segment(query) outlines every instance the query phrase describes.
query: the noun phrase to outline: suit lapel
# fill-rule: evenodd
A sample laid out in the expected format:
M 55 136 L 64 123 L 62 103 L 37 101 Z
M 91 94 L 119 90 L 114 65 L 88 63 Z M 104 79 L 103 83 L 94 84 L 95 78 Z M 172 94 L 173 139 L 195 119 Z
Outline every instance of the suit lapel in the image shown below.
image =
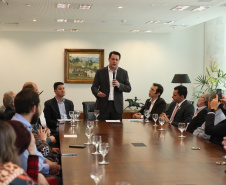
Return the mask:
M 57 112 L 59 118 L 61 118 L 59 109 L 58 104 L 56 98 L 53 99 L 53 104 Z
M 109 66 L 105 67 L 104 74 L 105 72 L 104 76 L 106 76 L 106 79 L 108 83 L 107 82 L 109 90 L 110 88 L 110 83 L 109 78 L 108 67 Z

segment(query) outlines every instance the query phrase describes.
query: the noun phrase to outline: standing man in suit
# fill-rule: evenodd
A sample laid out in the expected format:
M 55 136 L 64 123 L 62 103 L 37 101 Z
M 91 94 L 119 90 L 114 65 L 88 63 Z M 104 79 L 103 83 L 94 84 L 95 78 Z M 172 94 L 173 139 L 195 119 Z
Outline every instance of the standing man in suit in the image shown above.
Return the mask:
M 187 92 L 187 88 L 184 86 L 181 85 L 174 88 L 172 99 L 173 97 L 173 101 L 170 105 L 166 112 L 161 115 L 165 117 L 165 121 L 170 124 L 175 126 L 178 127 L 178 123 L 181 122 L 186 123 L 186 124 L 191 121 L 194 114 L 194 106 L 186 100 Z
M 197 107 L 198 107 L 190 123 L 188 123 L 188 126 L 186 130 L 188 132 L 193 133 L 197 128 L 202 126 L 202 125 L 205 121 L 206 114 L 208 113 L 208 103 L 209 95 L 207 92 L 206 94 L 202 94 L 198 99 L 197 103 Z
M 69 100 L 64 98 L 65 94 L 65 92 L 64 83 L 60 82 L 56 82 L 55 84 L 54 82 L 54 87 L 55 97 L 45 102 L 44 112 L 47 124 L 47 125 L 51 130 L 54 133 L 57 127 L 57 119 L 68 119 L 70 118 L 69 113 L 69 111 L 74 111 L 74 107 L 73 102 Z
M 127 71 L 119 67 L 118 66 L 121 57 L 120 53 L 116 51 L 112 51 L 109 55 L 109 64 L 108 66 L 98 70 L 96 74 L 91 88 L 92 92 L 96 98 L 96 107 L 100 112 L 99 119 L 122 119 L 123 107 L 123 92 L 130 92 L 131 88 L 129 80 Z
M 153 84 L 149 91 L 149 99 L 147 99 L 145 104 L 137 114 L 136 112 L 133 116 L 133 118 L 137 119 L 141 119 L 144 114 L 144 110 L 150 110 L 148 111 L 152 114 L 156 114 L 160 115 L 163 111 L 164 113 L 166 108 L 166 103 L 164 99 L 160 97 L 163 92 L 164 89 L 163 89 L 162 85 L 161 85 L 157 83 L 153 83 Z M 149 119 L 152 119 L 150 115 Z

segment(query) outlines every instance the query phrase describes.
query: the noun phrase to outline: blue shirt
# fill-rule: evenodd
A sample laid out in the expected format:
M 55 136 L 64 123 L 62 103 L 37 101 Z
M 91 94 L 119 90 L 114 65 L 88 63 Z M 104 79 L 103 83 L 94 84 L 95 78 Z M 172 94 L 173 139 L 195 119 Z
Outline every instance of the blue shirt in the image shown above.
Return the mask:
M 43 173 L 44 174 L 49 174 L 49 166 L 45 161 L 45 159 L 41 153 L 37 150 L 36 145 L 35 146 L 35 156 L 36 154 L 39 158 L 39 172 Z M 21 122 L 31 133 L 32 131 L 32 125 L 23 117 L 19 114 L 16 113 L 13 117 L 12 120 L 15 120 Z M 27 162 L 29 154 L 28 150 L 26 150 L 19 156 L 20 158 L 21 165 L 20 163 L 21 168 L 25 170 L 26 172 L 27 170 Z
M 67 119 L 67 116 L 64 101 L 65 103 L 65 99 L 64 98 L 62 102 L 59 102 L 56 98 L 58 106 L 60 113 L 61 119 Z

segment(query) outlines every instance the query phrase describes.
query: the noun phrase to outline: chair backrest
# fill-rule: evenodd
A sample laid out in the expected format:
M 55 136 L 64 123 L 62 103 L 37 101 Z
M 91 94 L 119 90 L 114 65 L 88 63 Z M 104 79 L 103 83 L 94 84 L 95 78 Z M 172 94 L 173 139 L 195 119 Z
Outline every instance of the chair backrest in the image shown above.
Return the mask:
M 83 109 L 84 119 L 95 119 L 94 112 L 96 103 L 94 102 L 85 102 L 81 103 L 83 104 Z

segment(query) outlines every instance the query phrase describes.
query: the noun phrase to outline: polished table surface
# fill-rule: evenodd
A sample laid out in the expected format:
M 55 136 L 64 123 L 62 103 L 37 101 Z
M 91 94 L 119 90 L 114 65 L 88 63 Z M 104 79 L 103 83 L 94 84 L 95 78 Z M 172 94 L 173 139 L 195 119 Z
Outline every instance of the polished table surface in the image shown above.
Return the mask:
M 98 185 L 114 185 L 118 181 L 126 181 L 133 185 L 219 185 L 226 184 L 226 173 L 224 172 L 226 166 L 222 165 L 216 165 L 216 162 L 221 162 L 226 161 L 223 157 L 226 153 L 221 146 L 218 146 L 202 139 L 196 137 L 189 133 L 184 132 L 185 138 L 179 139 L 180 131 L 175 127 L 168 124 L 164 124 L 165 131 L 159 131 L 159 127 L 152 127 L 154 123 L 134 122 L 127 120 L 123 120 L 119 123 L 115 122 L 109 123 L 102 121 L 95 123 L 94 131 L 94 135 L 102 135 L 102 142 L 109 142 L 110 148 L 109 153 L 105 156 L 110 165 L 104 165 L 104 176 Z M 68 148 L 72 144 L 83 145 L 87 140 L 85 133 L 85 129 L 87 124 L 87 120 L 81 120 L 76 127 L 71 127 L 70 122 L 59 125 L 61 153 L 68 153 L 75 152 L 78 156 L 61 156 L 62 162 L 63 185 L 88 185 L 95 184 L 93 179 L 90 178 L 90 168 L 92 164 L 97 164 L 98 161 L 102 161 L 102 155 L 95 156 L 91 154 L 95 149 L 94 145 L 89 145 L 82 149 L 76 148 Z M 66 138 L 63 134 L 77 134 L 77 138 Z M 130 143 L 142 143 L 147 146 L 142 147 L 135 147 Z M 199 146 L 201 150 L 193 150 L 190 148 Z

